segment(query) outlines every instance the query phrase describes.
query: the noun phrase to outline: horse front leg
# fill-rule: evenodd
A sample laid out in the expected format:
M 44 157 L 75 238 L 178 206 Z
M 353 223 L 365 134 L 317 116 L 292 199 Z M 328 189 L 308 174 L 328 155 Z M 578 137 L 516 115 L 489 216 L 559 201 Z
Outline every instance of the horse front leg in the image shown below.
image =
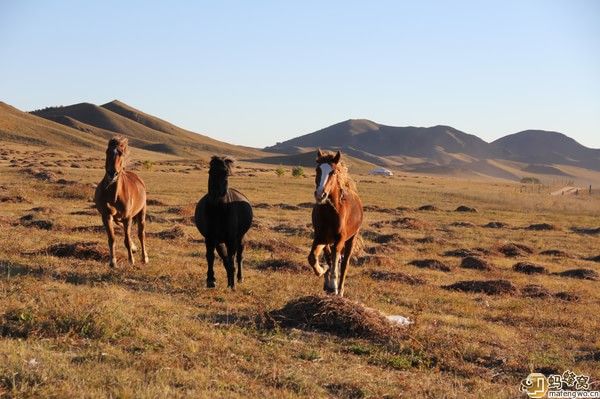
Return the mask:
M 113 223 L 113 218 L 111 214 L 106 214 L 102 216 L 103 224 L 107 233 L 108 238 L 109 254 L 109 267 L 116 268 L 117 264 L 115 253 L 115 235 Z
M 132 219 L 130 218 L 125 218 L 127 219 L 123 219 L 124 241 L 125 246 L 128 252 L 128 260 L 131 265 L 135 265 L 135 260 L 133 256 L 133 247 L 131 239 L 131 229 Z
M 145 227 L 146 207 L 144 207 L 142 211 L 137 215 L 138 231 L 138 238 L 140 242 L 141 246 L 141 252 L 142 262 L 146 265 L 149 261 L 148 255 L 147 253 L 145 243 Z
M 243 265 L 243 258 L 244 244 L 242 239 L 240 238 L 238 241 L 238 247 L 236 255 L 237 269 L 237 280 L 240 284 L 243 280 L 243 273 L 242 269 Z
M 225 245 L 221 244 L 217 247 L 217 251 L 222 259 L 224 266 L 226 270 L 228 282 L 228 287 L 235 290 L 235 271 L 234 256 L 235 250 L 233 242 L 227 242 Z
M 311 249 L 310 253 L 308 257 L 308 261 L 314 272 L 319 278 L 324 274 L 326 270 L 319 264 L 319 258 L 322 251 L 325 246 L 324 244 L 318 244 L 314 239 Z
M 206 249 L 207 271 L 207 277 L 206 282 L 207 288 L 214 288 L 216 285 L 216 281 L 214 273 L 214 266 L 215 254 L 214 256 L 215 244 L 210 240 L 206 239 L 205 243 Z
M 356 235 L 353 235 L 350 239 L 346 241 L 343 250 L 343 257 L 340 268 L 339 295 L 342 296 L 344 295 L 345 279 L 347 271 L 347 266 L 353 251 Z
M 341 254 L 344 244 L 344 242 L 340 240 L 335 243 L 332 247 L 333 251 L 332 255 L 332 265 L 326 274 L 325 279 L 324 290 L 328 293 L 336 295 L 339 293 L 339 285 L 340 263 Z

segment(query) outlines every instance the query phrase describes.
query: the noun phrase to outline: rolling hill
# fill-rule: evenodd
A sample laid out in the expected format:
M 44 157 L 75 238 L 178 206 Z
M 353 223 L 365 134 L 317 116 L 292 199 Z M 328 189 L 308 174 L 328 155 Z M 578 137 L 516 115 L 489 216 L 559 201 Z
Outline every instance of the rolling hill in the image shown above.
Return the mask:
M 297 157 L 304 152 L 313 151 L 317 148 L 339 149 L 359 159 L 376 164 L 419 173 L 490 176 L 505 179 L 514 180 L 528 174 L 559 176 L 572 176 L 559 167 L 565 165 L 600 171 L 600 150 L 587 148 L 561 133 L 531 130 L 510 135 L 489 143 L 477 137 L 448 126 L 441 125 L 430 127 L 398 127 L 383 125 L 364 119 L 352 120 L 352 119 L 264 148 L 269 151 L 287 154 L 291 157 Z M 517 164 L 508 167 L 501 161 L 509 161 Z
M 203 157 L 216 153 L 223 153 L 240 157 L 251 157 L 262 156 L 263 152 L 259 150 L 218 141 L 207 136 L 188 131 L 115 100 L 101 106 L 88 103 L 81 103 L 68 106 L 51 107 L 31 112 L 31 114 L 69 127 L 91 135 L 105 139 L 113 135 L 120 134 L 128 137 L 133 146 L 151 151 L 165 153 L 183 157 Z

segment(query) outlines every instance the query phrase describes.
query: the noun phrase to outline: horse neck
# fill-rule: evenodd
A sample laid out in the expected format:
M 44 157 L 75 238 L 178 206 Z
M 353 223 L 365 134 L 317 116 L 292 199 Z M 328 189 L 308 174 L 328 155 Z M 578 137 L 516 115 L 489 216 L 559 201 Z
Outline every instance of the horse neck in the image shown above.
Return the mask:
M 335 207 L 333 208 L 339 209 L 341 205 L 342 190 L 338 181 L 336 181 L 331 190 L 328 197 L 331 204 Z
M 208 193 L 209 198 L 216 201 L 225 197 L 227 194 L 229 190 L 228 184 L 228 180 L 226 177 L 223 182 L 219 182 L 219 186 L 217 187 L 214 183 L 213 178 L 209 176 Z M 224 195 L 219 192 L 222 187 L 222 185 L 224 185 L 225 191 Z

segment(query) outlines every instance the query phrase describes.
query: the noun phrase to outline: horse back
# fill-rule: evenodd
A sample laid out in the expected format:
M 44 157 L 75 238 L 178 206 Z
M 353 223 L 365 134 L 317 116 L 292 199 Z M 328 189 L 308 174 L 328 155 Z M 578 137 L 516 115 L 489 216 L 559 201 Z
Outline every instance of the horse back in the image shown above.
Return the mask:
M 247 197 L 236 189 L 229 189 L 225 196 L 213 202 L 206 194 L 197 204 L 194 217 L 196 226 L 203 236 L 221 242 L 231 238 L 242 238 L 252 225 L 253 215 L 252 207 Z

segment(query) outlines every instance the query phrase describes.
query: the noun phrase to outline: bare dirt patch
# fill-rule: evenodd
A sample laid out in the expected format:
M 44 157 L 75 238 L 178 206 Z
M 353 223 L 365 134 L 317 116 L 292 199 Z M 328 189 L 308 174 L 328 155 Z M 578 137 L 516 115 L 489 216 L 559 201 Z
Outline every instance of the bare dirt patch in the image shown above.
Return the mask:
M 458 221 L 450 224 L 450 226 L 457 227 L 472 228 L 477 226 L 475 224 L 471 222 L 462 221 Z
M 420 268 L 424 268 L 446 272 L 452 271 L 452 268 L 448 265 L 439 260 L 435 259 L 423 259 L 421 260 L 412 260 L 409 264 Z
M 442 286 L 442 288 L 455 291 L 478 293 L 482 293 L 490 295 L 517 294 L 518 290 L 514 284 L 507 280 L 498 279 L 500 280 L 476 280 L 460 281 L 450 285 Z

